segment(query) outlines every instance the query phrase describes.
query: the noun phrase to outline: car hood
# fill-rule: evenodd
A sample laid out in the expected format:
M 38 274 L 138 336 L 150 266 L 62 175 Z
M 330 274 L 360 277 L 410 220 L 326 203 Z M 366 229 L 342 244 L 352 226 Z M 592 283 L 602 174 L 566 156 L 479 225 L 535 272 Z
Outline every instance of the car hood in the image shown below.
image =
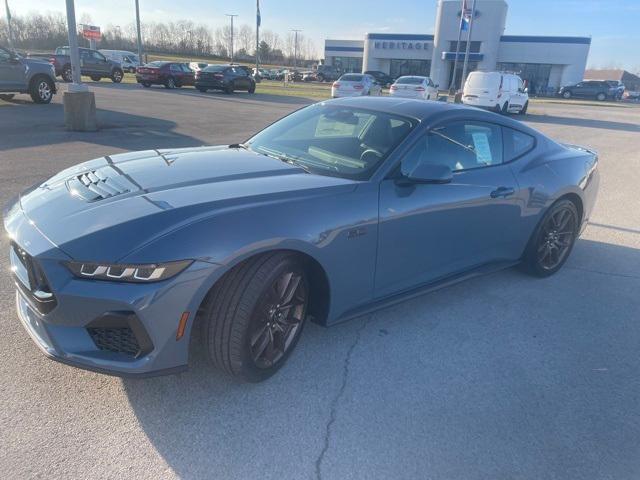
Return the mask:
M 34 186 L 20 196 L 21 208 L 32 224 L 53 243 L 71 257 L 80 260 L 117 261 L 133 251 L 172 231 L 208 217 L 269 202 L 287 202 L 303 196 L 333 194 L 355 188 L 356 182 L 338 178 L 307 173 L 298 167 L 247 150 L 218 146 L 170 150 L 153 150 L 127 153 L 95 159 L 64 170 L 42 184 Z

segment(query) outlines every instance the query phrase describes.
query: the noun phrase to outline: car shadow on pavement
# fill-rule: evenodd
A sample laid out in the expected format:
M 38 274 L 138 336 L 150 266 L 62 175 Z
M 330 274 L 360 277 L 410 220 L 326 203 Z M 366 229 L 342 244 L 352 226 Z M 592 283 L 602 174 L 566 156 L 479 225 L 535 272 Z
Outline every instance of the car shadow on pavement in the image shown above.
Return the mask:
M 20 105 L 2 107 L 0 118 L 0 151 L 28 147 L 34 147 L 61 144 L 75 141 L 99 145 L 112 146 L 119 149 L 140 150 L 152 145 L 156 148 L 185 147 L 202 145 L 204 142 L 193 137 L 175 132 L 177 125 L 174 121 L 154 117 L 137 115 L 100 108 L 96 112 L 99 130 L 95 132 L 73 132 L 65 130 L 63 104 L 53 103 L 46 105 L 39 105 L 28 102 Z M 11 113 L 19 114 L 19 122 Z M 18 107 L 20 111 L 14 111 Z
M 350 478 L 354 471 L 357 478 L 587 478 L 595 472 L 629 472 L 639 436 L 626 418 L 638 418 L 640 386 L 636 380 L 640 364 L 637 349 L 640 339 L 636 313 L 630 308 L 640 286 L 640 249 L 580 239 L 565 269 L 548 279 L 534 279 L 511 269 L 450 287 L 327 329 L 309 323 L 286 367 L 262 384 L 241 384 L 209 367 L 201 344 L 195 340 L 190 370 L 179 375 L 140 380 L 124 379 L 123 385 L 142 429 L 167 463 L 179 477 L 272 478 Z M 584 456 L 584 451 L 599 451 L 598 456 Z
M 603 120 L 599 120 L 591 118 L 567 117 L 552 115 L 527 113 L 522 120 L 533 123 L 552 124 L 601 129 L 607 129 L 631 132 L 636 132 L 640 133 L 640 125 L 636 123 L 631 123 Z

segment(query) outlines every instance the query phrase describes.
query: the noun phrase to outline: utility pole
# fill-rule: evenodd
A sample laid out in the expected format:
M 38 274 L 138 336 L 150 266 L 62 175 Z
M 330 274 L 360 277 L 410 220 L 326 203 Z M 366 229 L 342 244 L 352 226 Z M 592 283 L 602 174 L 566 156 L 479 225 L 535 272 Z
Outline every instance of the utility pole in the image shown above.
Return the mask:
M 230 17 L 230 34 L 231 38 L 230 51 L 230 59 L 231 63 L 233 63 L 234 57 L 234 27 L 233 29 L 234 22 L 234 17 L 235 17 L 239 16 L 236 14 L 224 14 L 229 17 Z
M 464 84 L 466 80 L 468 61 L 470 52 L 470 48 L 472 35 L 473 24 L 476 11 L 475 9 L 476 5 L 476 0 L 473 0 L 469 25 L 469 31 L 467 39 L 465 56 L 464 60 L 462 76 L 461 81 L 461 89 L 464 89 Z
M 259 31 L 261 24 L 261 18 L 259 0 L 256 0 L 257 11 L 256 12 L 256 49 L 255 53 L 256 67 L 256 76 L 258 76 L 259 62 Z
M 87 87 L 81 84 L 81 75 L 79 54 L 77 38 L 77 29 L 76 24 L 74 0 L 66 0 L 66 4 L 69 47 L 69 52 L 72 74 L 72 83 L 69 87 L 69 91 L 87 91 Z
M 142 46 L 141 27 L 140 23 L 139 4 L 139 0 L 135 0 L 136 19 L 137 39 L 138 58 L 140 66 L 144 64 L 142 56 Z
M 298 32 L 302 32 L 302 30 L 298 29 L 293 29 L 290 31 L 294 32 L 295 36 L 294 45 L 294 69 L 297 68 L 298 45 Z

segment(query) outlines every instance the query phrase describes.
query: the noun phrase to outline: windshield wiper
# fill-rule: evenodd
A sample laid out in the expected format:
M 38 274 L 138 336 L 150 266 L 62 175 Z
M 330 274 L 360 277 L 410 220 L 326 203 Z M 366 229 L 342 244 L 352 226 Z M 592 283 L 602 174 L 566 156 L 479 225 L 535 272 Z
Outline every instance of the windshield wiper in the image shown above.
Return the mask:
M 242 143 L 233 143 L 235 144 L 230 144 L 228 148 L 232 149 L 236 149 L 241 148 L 246 150 L 250 150 L 250 149 L 249 145 Z
M 291 155 L 286 154 L 260 146 L 256 151 L 261 154 L 281 161 L 298 167 L 302 169 L 307 173 L 311 173 L 309 167 L 301 162 L 302 158 Z

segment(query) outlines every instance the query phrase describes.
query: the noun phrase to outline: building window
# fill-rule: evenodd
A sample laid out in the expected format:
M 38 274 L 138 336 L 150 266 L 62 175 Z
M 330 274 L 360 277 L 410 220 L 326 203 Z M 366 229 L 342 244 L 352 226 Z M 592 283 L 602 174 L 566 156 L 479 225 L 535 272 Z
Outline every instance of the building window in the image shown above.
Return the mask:
M 470 53 L 479 53 L 482 42 L 478 41 L 471 41 L 470 46 Z M 457 49 L 457 41 L 450 41 L 450 47 L 449 51 L 454 53 Z M 466 52 L 467 43 L 466 41 L 460 41 L 460 52 Z
M 362 58 L 356 57 L 332 57 L 332 64 L 340 73 L 362 73 Z
M 389 75 L 395 78 L 406 75 L 411 75 L 428 76 L 430 73 L 430 68 L 431 64 L 430 60 L 414 60 L 392 59 L 391 58 Z
M 533 95 L 538 94 L 545 94 L 549 86 L 549 80 L 552 64 L 516 63 L 508 63 L 504 62 L 497 64 L 497 69 L 503 71 L 507 71 L 515 73 L 521 77 L 526 82 L 529 89 L 529 93 Z

